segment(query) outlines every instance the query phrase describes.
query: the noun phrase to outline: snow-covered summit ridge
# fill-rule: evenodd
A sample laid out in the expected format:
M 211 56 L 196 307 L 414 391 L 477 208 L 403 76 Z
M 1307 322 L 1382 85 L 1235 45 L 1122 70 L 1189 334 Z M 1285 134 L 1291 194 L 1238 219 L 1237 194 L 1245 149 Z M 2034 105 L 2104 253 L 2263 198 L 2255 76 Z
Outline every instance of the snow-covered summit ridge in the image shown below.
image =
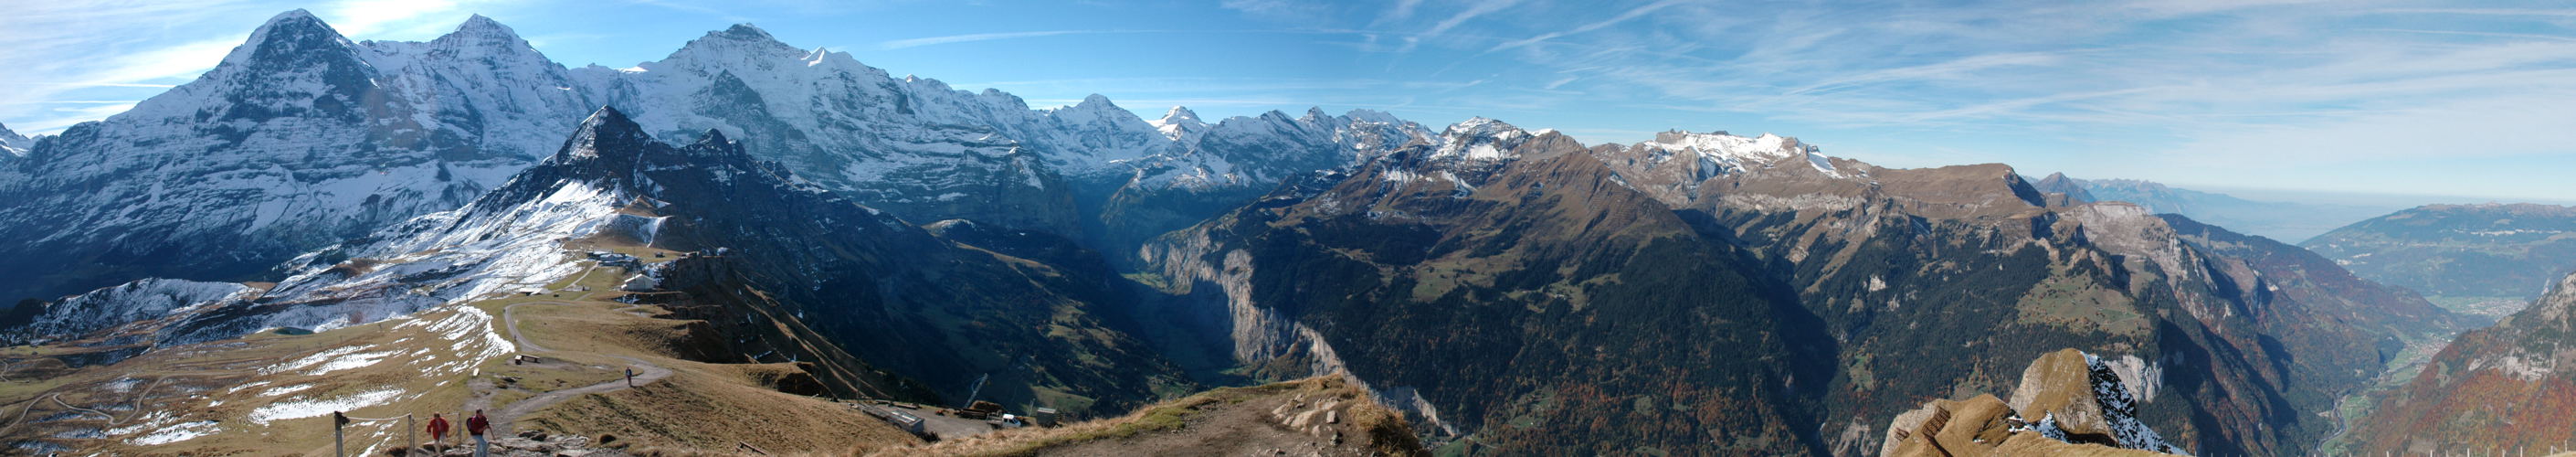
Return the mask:
M 281 56 L 305 52 L 319 52 L 318 47 L 332 46 L 351 49 L 358 47 L 320 19 L 304 9 L 294 9 L 274 16 L 253 31 L 245 43 L 229 52 L 222 62 L 237 65 L 257 59 L 263 56 Z M 290 46 L 282 48 L 276 46 Z
M 8 129 L 5 125 L 0 125 L 0 162 L 12 158 L 26 156 L 28 150 L 33 147 L 33 140 Z
M 1657 157 L 1690 157 L 1699 162 L 1699 177 L 1749 170 L 1775 167 L 1790 159 L 1800 159 L 1817 172 L 1832 178 L 1850 177 L 1832 163 L 1834 159 L 1821 153 L 1819 148 L 1794 138 L 1767 133 L 1754 137 L 1735 136 L 1723 131 L 1700 133 L 1677 131 L 1659 132 L 1655 139 L 1635 144 L 1632 148 L 1650 151 Z
M 1668 131 L 1658 133 L 1655 139 L 1640 145 L 1692 151 L 1707 154 L 1751 158 L 1784 158 L 1795 154 L 1816 152 L 1817 148 L 1803 143 L 1795 138 L 1766 133 L 1756 137 L 1735 136 L 1723 131 L 1703 133 Z
M 1455 158 L 1476 161 L 1497 161 L 1512 158 L 1512 150 L 1535 135 L 1510 124 L 1494 119 L 1478 116 L 1450 126 L 1444 130 L 1442 136 L 1445 140 L 1431 156 L 1436 159 Z
M 1204 135 L 1211 125 L 1201 120 L 1194 111 L 1182 106 L 1173 106 L 1163 117 L 1146 121 L 1167 137 L 1182 144 L 1195 144 L 1200 136 Z

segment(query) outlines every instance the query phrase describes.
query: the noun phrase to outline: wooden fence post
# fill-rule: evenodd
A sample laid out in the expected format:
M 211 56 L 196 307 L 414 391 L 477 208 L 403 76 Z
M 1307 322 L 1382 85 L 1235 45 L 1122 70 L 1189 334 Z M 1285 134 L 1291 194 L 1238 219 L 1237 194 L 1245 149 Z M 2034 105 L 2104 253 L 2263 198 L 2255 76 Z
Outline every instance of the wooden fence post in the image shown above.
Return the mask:
M 333 414 L 333 419 L 334 457 L 346 457 L 343 438 L 343 429 L 345 425 L 349 423 L 349 419 L 345 416 L 344 412 L 336 411 Z

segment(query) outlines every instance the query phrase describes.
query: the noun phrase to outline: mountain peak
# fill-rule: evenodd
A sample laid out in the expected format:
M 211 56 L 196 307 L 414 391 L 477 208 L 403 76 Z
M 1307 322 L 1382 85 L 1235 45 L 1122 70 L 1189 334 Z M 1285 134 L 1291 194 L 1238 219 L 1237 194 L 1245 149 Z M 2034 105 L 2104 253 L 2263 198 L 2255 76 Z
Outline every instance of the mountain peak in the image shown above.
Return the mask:
M 1521 130 L 1514 126 L 1499 120 L 1481 116 L 1477 116 L 1451 126 L 1446 130 L 1453 135 L 1482 135 Z
M 724 30 L 710 32 L 685 44 L 662 63 L 667 64 L 678 63 L 686 67 L 712 66 L 701 70 L 712 73 L 723 67 L 750 60 L 777 59 L 795 59 L 808 62 L 819 62 L 820 58 L 803 49 L 781 42 L 765 31 L 748 23 L 734 25 Z
M 306 21 L 314 23 L 321 23 L 322 21 L 305 9 L 298 8 L 279 13 L 264 23 L 262 28 L 266 28 L 276 26 L 282 23 Z
M 615 108 L 604 106 L 585 118 L 557 155 L 548 159 L 548 163 L 568 163 L 580 161 L 620 159 L 631 162 L 631 155 L 641 148 L 635 147 L 652 141 L 641 127 Z
M 1404 121 L 1390 113 L 1375 110 L 1363 109 L 1354 109 L 1347 112 L 1344 116 L 1356 121 L 1361 121 L 1388 124 L 1402 124 Z
M 0 159 L 25 155 L 27 150 L 32 148 L 32 140 L 6 128 L 5 125 L 0 125 Z
M 515 30 L 488 17 L 478 14 L 473 14 L 456 28 L 453 33 L 477 35 L 492 35 L 516 37 Z
M 253 43 L 259 42 L 258 37 L 280 31 L 311 31 L 315 30 L 330 31 L 334 35 L 338 34 L 328 24 L 304 9 L 294 9 L 276 15 L 271 18 L 253 32 Z
M 774 37 L 764 30 L 750 23 L 737 23 L 722 31 L 709 33 L 709 36 L 717 36 L 745 40 L 755 40 L 776 41 Z
M 238 64 L 256 61 L 285 60 L 305 60 L 334 48 L 354 52 L 355 46 L 329 25 L 305 10 L 295 9 L 276 15 L 254 31 L 246 41 L 227 55 L 223 62 L 227 64 Z
M 515 30 L 490 18 L 478 14 L 470 17 L 449 33 L 432 40 L 433 45 L 451 49 L 474 48 L 516 48 L 529 50 L 523 54 L 534 55 L 533 48 L 528 45 L 516 34 Z
M 1200 120 L 1194 111 L 1182 106 L 1173 106 L 1160 120 L 1160 124 L 1169 124 L 1181 122 L 1199 122 Z
M 1478 116 L 1451 126 L 1442 133 L 1445 138 L 1432 157 L 1458 157 L 1474 160 L 1501 160 L 1517 157 L 1513 151 L 1523 142 L 1531 138 L 1531 134 L 1517 127 L 1499 120 Z
M 1115 108 L 1115 106 L 1106 96 L 1095 93 L 1087 96 L 1076 106 L 1081 107 L 1085 106 L 1097 108 Z
M 1167 138 L 1184 143 L 1193 143 L 1210 129 L 1210 125 L 1199 118 L 1195 112 L 1183 106 L 1174 106 L 1161 118 L 1146 121 Z

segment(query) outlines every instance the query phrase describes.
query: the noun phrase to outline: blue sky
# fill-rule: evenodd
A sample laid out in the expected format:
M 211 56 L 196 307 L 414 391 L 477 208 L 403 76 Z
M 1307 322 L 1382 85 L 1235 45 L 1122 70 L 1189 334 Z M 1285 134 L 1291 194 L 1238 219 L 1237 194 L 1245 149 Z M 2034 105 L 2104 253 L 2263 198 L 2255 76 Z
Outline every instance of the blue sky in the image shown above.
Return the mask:
M 1834 155 L 1905 167 L 2004 161 L 2033 176 L 2061 170 L 2080 177 L 2144 178 L 2189 187 L 2466 196 L 2455 200 L 2570 200 L 2576 192 L 2576 11 L 2568 4 L 2249 1 L 2025 2 L 1591 2 L 1410 0 L 1336 3 L 1279 0 L 966 2 L 745 0 L 477 1 L 472 0 L 208 1 L 179 5 L 140 1 L 51 0 L 0 4 L 0 117 L 21 133 L 51 133 L 78 121 L 102 118 L 204 71 L 263 20 L 286 9 L 307 8 L 355 39 L 425 40 L 480 12 L 510 26 L 559 63 L 623 66 L 661 58 L 691 38 L 741 22 L 755 23 L 793 46 L 834 48 L 890 72 L 936 78 L 965 89 L 1000 88 L 1043 106 L 1069 104 L 1096 92 L 1151 118 L 1177 103 L 1210 118 L 1283 110 L 1371 108 L 1438 126 L 1481 114 L 1530 128 L 1557 128 L 1588 143 L 1637 141 L 1665 129 L 1796 135 Z

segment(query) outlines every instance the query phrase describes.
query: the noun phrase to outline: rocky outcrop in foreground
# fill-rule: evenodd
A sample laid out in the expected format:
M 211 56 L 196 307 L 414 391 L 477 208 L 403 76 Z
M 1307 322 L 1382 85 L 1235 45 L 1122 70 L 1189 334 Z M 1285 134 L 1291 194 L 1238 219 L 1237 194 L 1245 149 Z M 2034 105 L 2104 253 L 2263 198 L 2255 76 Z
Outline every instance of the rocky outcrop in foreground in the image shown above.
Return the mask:
M 2140 385 L 2137 376 L 2100 357 L 2070 348 L 2039 357 L 2024 373 L 2009 402 L 1986 393 L 1966 400 L 1937 399 L 1893 419 L 1880 453 L 1887 456 L 2084 455 L 2139 456 L 2188 453 L 2172 445 L 2138 419 L 2130 386 Z

